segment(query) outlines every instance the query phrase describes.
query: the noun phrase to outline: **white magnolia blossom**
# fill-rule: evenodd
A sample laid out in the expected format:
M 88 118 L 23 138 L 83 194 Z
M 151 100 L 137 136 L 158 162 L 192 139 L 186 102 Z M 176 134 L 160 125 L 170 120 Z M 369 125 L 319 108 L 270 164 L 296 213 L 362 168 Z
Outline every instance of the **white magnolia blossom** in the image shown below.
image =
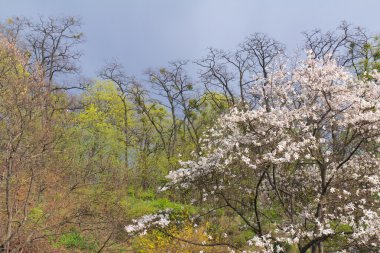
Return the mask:
M 132 224 L 125 226 L 125 230 L 130 234 L 134 234 L 138 233 L 138 234 L 142 235 L 146 234 L 148 229 L 153 228 L 163 228 L 169 225 L 170 223 L 170 215 L 171 211 L 172 210 L 168 209 L 155 214 L 151 214 L 143 216 L 138 219 L 136 219 L 132 220 L 133 224 Z
M 253 99 L 249 108 L 234 108 L 220 119 L 216 125 L 203 140 L 202 157 L 194 161 L 182 162 L 182 169 L 171 171 L 167 177 L 170 181 L 168 188 L 201 190 L 201 201 L 207 201 L 210 205 L 225 206 L 236 212 L 256 235 L 248 243 L 253 252 L 283 252 L 286 245 L 297 246 L 301 253 L 311 249 L 330 247 L 335 252 L 348 252 L 352 249 L 357 251 L 364 247 L 370 252 L 380 252 L 380 194 L 380 158 L 379 154 L 380 140 L 380 86 L 378 82 L 380 75 L 375 72 L 371 74 L 371 80 L 359 80 L 333 61 L 317 61 L 310 58 L 292 70 L 281 68 L 253 87 L 252 92 Z M 275 218 L 266 217 L 265 212 L 277 213 Z

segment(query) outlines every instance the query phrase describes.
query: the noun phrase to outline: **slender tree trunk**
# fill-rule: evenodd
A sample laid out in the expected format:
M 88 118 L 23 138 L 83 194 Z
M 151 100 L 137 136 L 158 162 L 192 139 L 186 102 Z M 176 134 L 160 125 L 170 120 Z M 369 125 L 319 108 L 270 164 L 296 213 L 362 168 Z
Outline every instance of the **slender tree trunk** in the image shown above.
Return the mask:
M 5 252 L 9 253 L 10 249 L 10 242 L 12 235 L 12 222 L 13 216 L 11 198 L 11 186 L 12 166 L 12 161 L 10 155 L 9 155 L 6 160 L 5 165 L 6 163 L 6 172 L 7 170 L 6 177 L 6 181 L 5 198 L 7 215 L 6 228 L 5 238 L 2 240 L 6 243 L 4 245 L 5 247 Z
M 128 161 L 129 149 L 129 139 L 128 122 L 128 111 L 127 104 L 125 96 L 122 100 L 124 108 L 124 134 L 125 148 L 124 152 L 125 158 L 125 167 L 127 171 L 129 167 Z
M 177 137 L 177 130 L 178 132 L 177 125 L 177 119 L 175 113 L 175 107 L 172 101 L 170 101 L 171 106 L 172 122 L 173 131 L 172 140 L 169 146 L 169 158 L 173 157 L 176 149 Z

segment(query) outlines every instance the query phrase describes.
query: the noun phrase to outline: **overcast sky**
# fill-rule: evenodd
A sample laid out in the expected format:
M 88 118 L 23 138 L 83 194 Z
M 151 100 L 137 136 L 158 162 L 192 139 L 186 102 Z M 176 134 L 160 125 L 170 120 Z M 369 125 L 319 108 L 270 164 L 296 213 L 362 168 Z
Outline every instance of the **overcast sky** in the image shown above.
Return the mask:
M 73 15 L 81 17 L 83 21 L 83 30 L 86 40 L 84 50 L 84 56 L 81 63 L 84 74 L 89 77 L 94 75 L 103 66 L 105 61 L 114 58 L 122 62 L 130 74 L 140 75 L 146 68 L 164 66 L 169 60 L 184 59 L 193 60 L 205 54 L 205 49 L 210 46 L 223 49 L 232 49 L 248 35 L 255 32 L 263 32 L 286 44 L 288 48 L 293 49 L 302 42 L 301 32 L 315 28 L 332 29 L 339 25 L 341 21 L 345 20 L 357 26 L 362 26 L 371 32 L 380 32 L 380 0 L 374 0 L 272 0 L 94 0 L 0 0 L 0 17 L 2 21 L 13 16 L 23 16 L 34 18 L 40 15 L 47 16 L 64 16 Z

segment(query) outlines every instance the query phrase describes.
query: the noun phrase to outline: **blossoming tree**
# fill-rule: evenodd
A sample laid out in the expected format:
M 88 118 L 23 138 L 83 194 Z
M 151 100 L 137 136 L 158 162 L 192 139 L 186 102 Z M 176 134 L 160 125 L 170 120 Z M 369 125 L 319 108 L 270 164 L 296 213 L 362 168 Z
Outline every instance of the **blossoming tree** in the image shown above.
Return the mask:
M 228 209 L 241 219 L 246 228 L 254 232 L 254 237 L 247 242 L 247 251 L 256 252 L 286 252 L 290 247 L 297 248 L 300 253 L 311 252 L 380 252 L 380 177 L 378 148 L 380 143 L 380 87 L 377 81 L 380 75 L 372 72 L 370 80 L 359 80 L 333 61 L 317 61 L 310 57 L 292 69 L 281 68 L 251 88 L 255 99 L 250 107 L 234 108 L 227 114 L 223 116 L 203 140 L 202 156 L 194 161 L 183 162 L 181 170 L 173 171 L 167 176 L 170 181 L 168 188 L 181 189 L 201 194 L 198 204 L 211 210 Z M 154 220 L 152 226 L 168 226 L 167 222 Z M 128 226 L 130 232 L 140 226 Z M 146 223 L 137 223 L 146 227 Z

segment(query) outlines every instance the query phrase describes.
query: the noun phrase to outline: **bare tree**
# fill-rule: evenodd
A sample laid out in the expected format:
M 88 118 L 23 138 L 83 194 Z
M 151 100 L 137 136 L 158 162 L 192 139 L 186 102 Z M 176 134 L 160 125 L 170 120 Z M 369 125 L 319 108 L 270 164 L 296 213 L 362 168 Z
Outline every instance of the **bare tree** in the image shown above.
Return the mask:
M 38 63 L 43 69 L 44 75 L 51 87 L 54 77 L 58 74 L 68 74 L 77 73 L 79 70 L 78 62 L 82 54 L 78 49 L 78 45 L 83 42 L 83 34 L 80 30 L 81 26 L 81 22 L 78 18 L 69 16 L 60 18 L 54 17 L 41 17 L 35 22 L 29 19 L 17 17 L 9 20 L 1 27 L 2 32 L 8 39 L 11 43 L 17 43 L 19 48 L 23 49 L 30 58 L 29 62 L 32 64 Z
M 192 90 L 192 85 L 189 81 L 189 78 L 186 73 L 184 67 L 187 63 L 187 61 L 175 61 L 169 63 L 169 68 L 162 68 L 158 70 L 148 70 L 147 72 L 152 88 L 161 99 L 155 101 L 169 110 L 171 119 L 171 126 L 168 134 L 167 149 L 167 153 L 169 158 L 173 156 L 175 152 L 177 144 L 178 132 L 181 123 L 179 119 L 177 108 L 184 106 L 186 107 L 187 96 L 188 92 Z
M 285 47 L 277 41 L 261 33 L 255 33 L 248 37 L 244 42 L 240 44 L 236 50 L 231 52 L 209 48 L 208 55 L 204 58 L 195 62 L 201 67 L 200 78 L 204 84 L 206 89 L 211 95 L 213 91 L 222 93 L 230 105 L 237 105 L 240 101 L 244 103 L 247 99 L 248 94 L 247 89 L 254 84 L 254 80 L 253 76 L 262 76 L 267 77 L 269 72 L 273 69 L 275 60 L 284 54 Z
M 269 98 L 265 88 L 269 74 L 274 71 L 281 67 L 281 62 L 279 59 L 284 56 L 285 46 L 279 42 L 272 38 L 271 38 L 264 34 L 260 33 L 255 33 L 248 37 L 244 43 L 240 47 L 247 51 L 250 58 L 251 64 L 251 72 L 253 73 L 254 79 L 258 78 L 263 77 L 265 81 L 261 82 L 255 83 L 257 85 L 261 85 L 261 90 L 263 91 L 264 101 L 266 105 L 266 110 L 269 111 L 270 109 L 269 102 Z
M 249 36 L 240 46 L 240 48 L 248 53 L 251 67 L 251 71 L 256 75 L 261 75 L 265 78 L 267 78 L 269 73 L 275 68 L 274 64 L 277 58 L 283 56 L 285 50 L 285 46 L 279 42 L 272 38 L 271 38 L 264 34 L 260 33 L 256 33 Z
M 201 59 L 196 61 L 196 62 L 201 68 L 199 75 L 202 82 L 204 83 L 206 91 L 212 95 L 214 90 L 222 93 L 226 99 L 229 105 L 234 105 L 237 99 L 235 93 L 233 81 L 235 80 L 235 74 L 229 70 L 227 63 L 223 61 L 224 56 L 229 55 L 225 51 L 212 48 L 209 48 L 207 56 Z M 216 98 L 214 102 L 219 102 Z

